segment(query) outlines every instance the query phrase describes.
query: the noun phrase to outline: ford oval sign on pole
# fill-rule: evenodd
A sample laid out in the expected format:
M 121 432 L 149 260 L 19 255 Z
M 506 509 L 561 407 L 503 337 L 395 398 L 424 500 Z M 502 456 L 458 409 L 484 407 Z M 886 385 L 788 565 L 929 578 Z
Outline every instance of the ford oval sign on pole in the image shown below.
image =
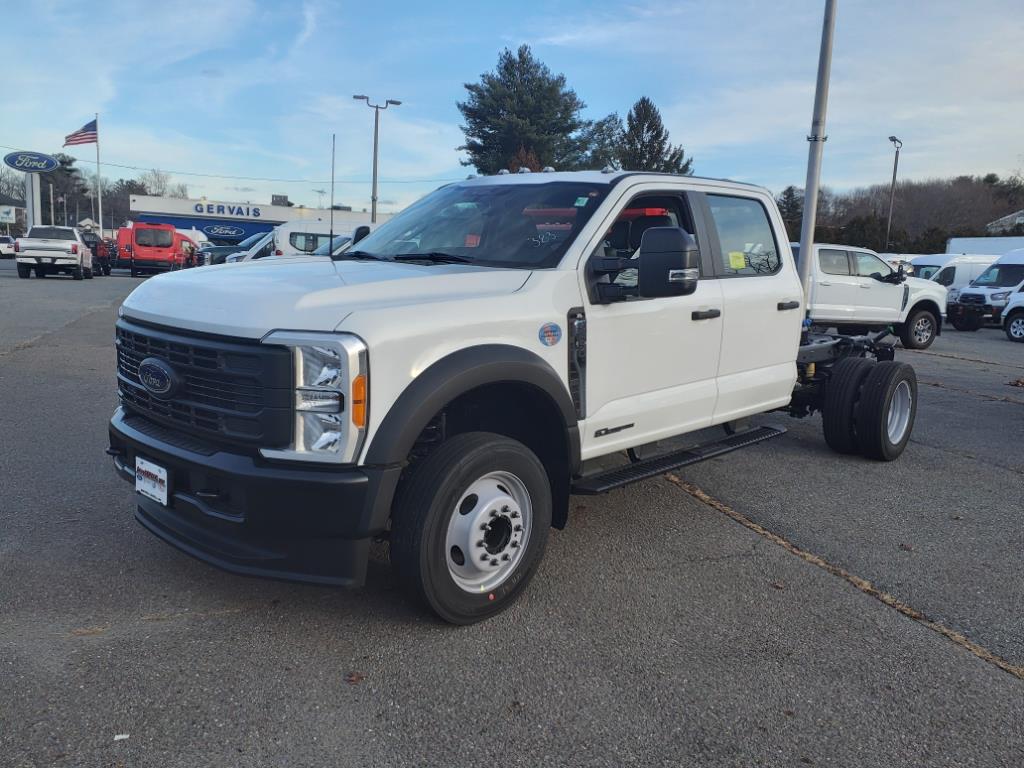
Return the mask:
M 59 161 L 53 157 L 42 153 L 27 151 L 15 151 L 4 156 L 4 163 L 13 169 L 27 173 L 43 173 L 52 171 L 59 167 Z

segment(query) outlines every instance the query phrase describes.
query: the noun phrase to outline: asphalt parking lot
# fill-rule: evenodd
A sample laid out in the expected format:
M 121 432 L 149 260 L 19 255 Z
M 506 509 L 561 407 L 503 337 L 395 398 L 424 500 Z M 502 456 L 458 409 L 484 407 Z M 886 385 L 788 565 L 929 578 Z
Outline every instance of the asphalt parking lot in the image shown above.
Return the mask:
M 544 565 L 522 601 L 495 620 L 464 629 L 445 626 L 400 599 L 381 554 L 363 591 L 347 591 L 249 579 L 216 571 L 162 544 L 133 521 L 133 495 L 104 456 L 107 420 L 115 405 L 112 327 L 119 302 L 139 280 L 117 275 L 82 283 L 60 278 L 19 281 L 6 260 L 0 274 L 0 766 L 351 766 L 384 765 L 1018 766 L 1024 763 L 1024 582 L 1021 570 L 1024 402 L 1024 345 L 1011 344 L 1000 331 L 945 332 L 927 352 L 897 352 L 919 371 L 920 409 L 913 441 L 901 460 L 887 465 L 834 455 L 823 445 L 819 419 L 763 418 L 791 430 L 774 441 L 600 497 L 576 498 L 568 529 L 552 532 Z

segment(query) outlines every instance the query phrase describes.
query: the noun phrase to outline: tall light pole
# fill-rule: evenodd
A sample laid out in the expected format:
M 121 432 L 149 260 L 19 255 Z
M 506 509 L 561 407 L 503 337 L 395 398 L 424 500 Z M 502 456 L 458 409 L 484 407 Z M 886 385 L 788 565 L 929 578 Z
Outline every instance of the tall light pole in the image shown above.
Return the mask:
M 898 164 L 900 151 L 903 145 L 902 141 L 895 136 L 890 136 L 889 141 L 893 143 L 895 147 L 895 152 L 893 172 L 891 186 L 885 245 L 884 247 L 887 252 L 890 246 L 890 235 L 892 219 Z
M 810 134 L 806 137 L 809 143 L 808 161 L 800 244 L 801 248 L 800 273 L 803 286 L 805 311 L 808 318 L 813 297 L 810 277 L 813 258 L 813 246 L 821 168 L 824 143 L 827 139 L 826 130 L 826 118 L 829 88 L 837 0 L 826 0 L 824 13 L 815 96 Z
M 387 109 L 390 106 L 399 106 L 402 102 L 397 100 L 387 99 L 383 105 L 372 104 L 366 95 L 355 95 L 352 97 L 356 100 L 366 101 L 367 106 L 375 110 L 374 129 L 373 163 L 371 206 L 371 223 L 376 223 L 376 219 L 378 195 L 378 162 L 379 128 L 380 112 Z

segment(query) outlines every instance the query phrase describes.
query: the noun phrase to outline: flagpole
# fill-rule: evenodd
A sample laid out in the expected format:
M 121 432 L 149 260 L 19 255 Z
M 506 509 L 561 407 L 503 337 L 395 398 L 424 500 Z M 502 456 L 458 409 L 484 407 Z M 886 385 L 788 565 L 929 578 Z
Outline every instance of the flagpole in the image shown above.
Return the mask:
M 97 167 L 96 188 L 96 192 L 98 200 L 99 228 L 99 235 L 102 240 L 104 235 L 103 226 L 103 216 L 102 199 L 100 161 L 99 134 L 98 123 L 98 113 L 95 113 L 96 123 L 96 163 Z
M 334 196 L 335 152 L 336 134 L 332 134 L 332 155 L 331 178 L 330 211 L 329 240 L 328 255 L 333 257 L 333 241 L 334 237 L 333 232 Z

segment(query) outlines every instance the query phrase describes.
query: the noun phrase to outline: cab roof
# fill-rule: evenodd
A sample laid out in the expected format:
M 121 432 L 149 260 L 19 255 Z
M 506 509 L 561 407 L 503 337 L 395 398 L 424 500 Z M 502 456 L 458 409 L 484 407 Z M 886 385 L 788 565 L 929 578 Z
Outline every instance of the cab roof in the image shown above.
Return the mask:
M 457 184 L 488 185 L 521 184 L 532 184 L 554 182 L 570 182 L 613 186 L 627 179 L 636 179 L 656 181 L 668 179 L 720 187 L 733 187 L 745 190 L 755 190 L 771 194 L 766 188 L 753 184 L 724 179 L 655 172 L 615 170 L 617 171 L 547 171 L 524 173 L 512 173 L 481 176 L 471 175 L 465 181 L 453 182 Z

